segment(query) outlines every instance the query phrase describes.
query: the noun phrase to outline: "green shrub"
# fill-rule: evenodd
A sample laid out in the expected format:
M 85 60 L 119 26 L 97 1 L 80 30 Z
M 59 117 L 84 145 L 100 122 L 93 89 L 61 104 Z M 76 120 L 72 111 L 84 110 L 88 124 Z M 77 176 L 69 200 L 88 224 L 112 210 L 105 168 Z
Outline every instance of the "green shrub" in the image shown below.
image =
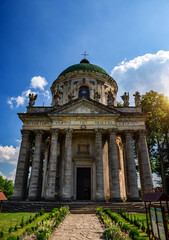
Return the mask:
M 116 222 L 114 223 L 116 223 L 120 221 L 117 215 L 113 214 L 109 208 L 104 208 L 104 212 L 114 221 Z
M 140 235 L 138 230 L 133 228 L 129 231 L 129 236 L 134 240 L 136 240 L 134 239 L 140 236 L 138 235 Z
M 96 214 L 98 215 L 99 213 L 103 211 L 102 207 L 98 207 L 96 210 Z
M 123 232 L 124 230 L 126 232 L 131 230 L 131 227 L 124 223 L 121 228 Z
M 42 229 L 38 231 L 36 235 L 36 239 L 39 240 L 45 240 L 51 237 L 52 235 L 51 236 L 51 231 L 48 229 Z
M 10 236 L 6 239 L 9 240 L 17 240 L 17 237 L 15 236 Z
M 25 224 L 24 223 L 24 219 L 23 217 L 20 224 L 21 228 L 23 228 Z
M 41 208 L 40 215 L 40 216 L 44 215 L 44 208 Z
M 11 225 L 8 230 L 9 233 L 11 233 L 13 229 Z
M 0 238 L 3 238 L 4 234 L 3 230 L 1 230 L 0 233 Z
M 16 225 L 15 224 L 14 231 L 17 231 L 18 230 L 18 226 Z
M 144 232 L 146 231 L 146 228 L 144 222 L 142 222 L 141 230 Z

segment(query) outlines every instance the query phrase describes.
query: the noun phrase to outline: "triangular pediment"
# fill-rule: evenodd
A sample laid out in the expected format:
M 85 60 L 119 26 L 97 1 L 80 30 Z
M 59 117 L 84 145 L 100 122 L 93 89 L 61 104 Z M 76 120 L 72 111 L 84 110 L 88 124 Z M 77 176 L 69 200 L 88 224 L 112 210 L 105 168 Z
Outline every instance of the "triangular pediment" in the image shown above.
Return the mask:
M 65 115 L 79 114 L 77 115 L 85 114 L 100 115 L 109 114 L 114 115 L 118 115 L 120 114 L 116 109 L 110 108 L 109 107 L 90 99 L 82 98 L 84 99 L 78 99 L 68 103 L 62 106 L 55 108 L 47 114 L 53 115 L 57 114 L 58 115 Z

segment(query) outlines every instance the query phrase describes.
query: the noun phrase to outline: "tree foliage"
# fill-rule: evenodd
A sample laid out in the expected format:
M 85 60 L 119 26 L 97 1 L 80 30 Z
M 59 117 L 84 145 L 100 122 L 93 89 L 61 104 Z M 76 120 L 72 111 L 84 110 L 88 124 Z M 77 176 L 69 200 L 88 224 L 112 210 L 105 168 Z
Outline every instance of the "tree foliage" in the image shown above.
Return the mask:
M 0 178 L 0 190 L 1 188 L 4 194 L 7 198 L 7 199 L 11 199 L 12 197 L 14 185 L 12 180 L 4 179 L 1 175 Z
M 157 175 L 161 177 L 162 179 L 162 184 L 165 192 L 169 194 L 169 99 L 162 94 L 160 94 L 154 91 L 149 91 L 151 92 L 148 92 L 144 95 L 142 95 L 142 100 L 141 104 L 144 112 L 148 114 L 149 116 L 148 120 L 146 121 L 147 135 L 147 140 L 150 154 L 150 158 L 153 163 L 153 171 L 157 173 Z

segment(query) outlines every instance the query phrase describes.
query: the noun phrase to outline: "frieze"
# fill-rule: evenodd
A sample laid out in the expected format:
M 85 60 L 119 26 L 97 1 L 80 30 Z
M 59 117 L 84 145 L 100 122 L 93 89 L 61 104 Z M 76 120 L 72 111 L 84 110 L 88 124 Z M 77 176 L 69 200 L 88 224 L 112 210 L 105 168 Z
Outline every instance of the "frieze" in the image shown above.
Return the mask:
M 64 120 L 63 118 L 59 118 L 57 119 L 53 119 L 53 123 L 52 121 L 40 121 L 42 120 L 36 121 L 26 121 L 24 122 L 24 126 L 58 126 L 59 128 L 62 126 L 79 126 L 83 125 L 88 126 L 106 126 L 121 127 L 125 127 L 144 126 L 144 122 L 118 122 L 111 120 L 100 120 L 102 119 L 96 120 L 91 120 L 93 119 L 85 120 L 87 119 L 82 120 L 77 118 L 68 120 L 70 119 Z

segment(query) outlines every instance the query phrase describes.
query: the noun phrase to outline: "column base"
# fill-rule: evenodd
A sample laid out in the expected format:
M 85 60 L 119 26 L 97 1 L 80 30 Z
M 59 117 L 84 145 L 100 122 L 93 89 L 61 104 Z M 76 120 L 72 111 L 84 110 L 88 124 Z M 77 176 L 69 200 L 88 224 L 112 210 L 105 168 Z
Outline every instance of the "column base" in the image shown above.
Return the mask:
M 20 197 L 12 197 L 12 199 L 10 200 L 15 201 L 22 201 L 26 200 L 26 198 Z
M 108 201 L 111 202 L 122 202 L 124 201 L 120 198 L 112 198 Z

